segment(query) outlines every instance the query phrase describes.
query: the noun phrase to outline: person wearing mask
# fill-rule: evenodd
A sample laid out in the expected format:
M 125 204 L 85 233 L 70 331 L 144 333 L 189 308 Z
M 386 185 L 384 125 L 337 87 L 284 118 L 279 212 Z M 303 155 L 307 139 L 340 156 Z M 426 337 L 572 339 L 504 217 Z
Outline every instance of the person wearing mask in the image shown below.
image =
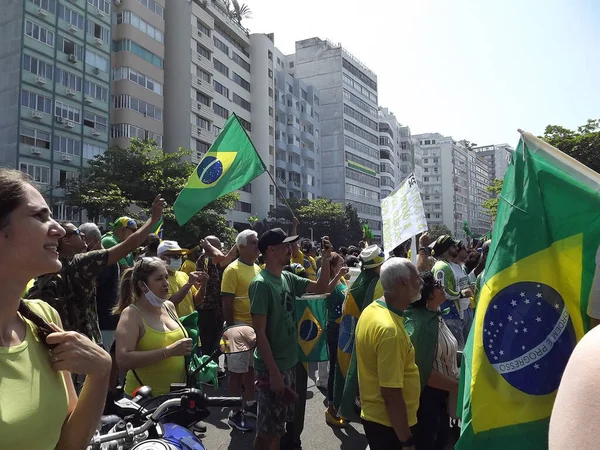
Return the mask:
M 422 282 L 415 266 L 407 259 L 394 257 L 388 260 L 381 266 L 381 280 L 384 292 L 383 298 L 375 301 L 364 309 L 357 323 L 355 344 L 362 409 L 361 416 L 365 432 L 371 450 L 407 449 L 415 450 L 414 437 L 420 391 L 419 371 L 415 362 L 415 351 L 404 327 L 402 314 L 409 304 L 420 299 Z
M 3 294 L 0 298 L 0 381 L 0 447 L 8 449 L 66 450 L 86 448 L 99 423 L 107 394 L 111 364 L 110 355 L 84 335 L 70 331 L 63 331 L 58 312 L 46 303 L 36 299 L 24 300 L 20 298 L 28 281 L 43 274 L 60 272 L 61 268 L 58 250 L 59 241 L 65 234 L 65 230 L 53 219 L 46 201 L 23 172 L 0 168 L 0 277 Z M 86 378 L 81 394 L 77 397 L 71 377 L 73 373 L 84 374 Z
M 467 287 L 460 289 L 459 286 L 460 279 L 456 275 L 452 265 L 458 253 L 458 242 L 447 235 L 442 235 L 434 242 L 432 253 L 437 259 L 432 271 L 436 280 L 444 287 L 446 295 L 446 301 L 441 307 L 442 311 L 448 310 L 444 313 L 443 317 L 448 327 L 455 337 L 458 343 L 459 350 L 462 351 L 465 345 L 466 340 L 464 331 L 465 326 L 468 322 L 468 315 L 466 321 L 464 311 L 470 309 L 470 297 L 473 295 L 471 289 Z
M 423 281 L 421 292 L 421 299 L 409 305 L 404 311 L 404 325 L 413 345 L 420 378 L 420 395 L 415 438 L 415 446 L 417 450 L 442 450 L 446 448 L 450 432 L 449 425 L 449 411 L 456 411 L 456 403 L 458 392 L 459 371 L 457 365 L 457 341 L 442 319 L 438 310 L 446 298 L 443 286 L 437 282 L 431 272 L 421 272 L 420 276 Z
M 110 224 L 114 230 L 106 234 L 102 239 L 102 246 L 106 249 L 112 248 L 120 243 L 125 241 L 137 231 L 137 225 L 134 219 L 127 217 L 120 217 Z M 134 266 L 134 252 L 141 243 L 134 248 L 129 253 L 119 260 L 119 265 L 122 273 L 126 269 Z
M 119 301 L 113 313 L 120 316 L 116 332 L 116 359 L 118 367 L 127 371 L 124 392 L 131 397 L 137 387 L 146 385 L 151 387 L 153 396 L 160 396 L 169 392 L 171 383 L 184 383 L 186 378 L 185 356 L 190 355 L 193 345 L 192 340 L 179 320 L 173 303 L 169 299 L 169 285 L 167 268 L 164 261 L 156 257 L 146 257 L 139 260 L 133 268 L 125 271 L 121 280 Z
M 239 254 L 238 259 L 227 266 L 224 271 L 221 288 L 223 312 L 227 327 L 239 324 L 252 325 L 252 319 L 250 311 L 250 301 L 248 291 L 251 282 L 261 270 L 255 262 L 259 254 L 257 233 L 252 230 L 244 230 L 237 235 L 236 244 Z M 255 428 L 247 417 L 257 418 L 257 410 L 254 389 L 254 372 L 253 357 L 251 353 L 240 353 L 227 356 L 227 366 L 229 373 L 228 387 L 231 396 L 238 397 L 242 395 L 242 387 L 243 385 L 244 408 L 233 408 L 229 415 L 228 420 L 229 425 L 241 431 L 249 431 Z
M 253 448 L 257 450 L 275 450 L 279 448 L 281 438 L 285 433 L 286 422 L 293 419 L 293 404 L 286 404 L 284 394 L 286 389 L 294 389 L 295 366 L 298 362 L 298 329 L 294 303 L 296 298 L 306 293 L 327 293 L 336 284 L 330 285 L 330 264 L 331 244 L 327 243 L 324 253 L 324 262 L 320 277 L 316 282 L 301 278 L 289 272 L 283 272 L 283 268 L 289 263 L 291 255 L 291 243 L 297 240 L 298 236 L 288 236 L 281 228 L 275 228 L 262 234 L 257 245 L 266 262 L 266 269 L 262 270 L 250 284 L 249 291 L 253 327 L 256 331 L 257 339 L 254 362 L 257 380 L 268 383 L 270 388 L 258 391 L 257 397 L 258 405 L 257 432 Z M 346 273 L 342 272 L 339 277 Z
M 167 267 L 169 288 L 168 299 L 175 305 L 178 317 L 186 316 L 193 313 L 196 307 L 202 303 L 205 294 L 207 275 L 201 272 L 191 272 L 189 275 L 180 271 L 182 263 L 182 256 L 187 253 L 187 250 L 181 248 L 176 241 L 165 240 L 160 243 L 157 250 L 158 257 L 164 261 Z

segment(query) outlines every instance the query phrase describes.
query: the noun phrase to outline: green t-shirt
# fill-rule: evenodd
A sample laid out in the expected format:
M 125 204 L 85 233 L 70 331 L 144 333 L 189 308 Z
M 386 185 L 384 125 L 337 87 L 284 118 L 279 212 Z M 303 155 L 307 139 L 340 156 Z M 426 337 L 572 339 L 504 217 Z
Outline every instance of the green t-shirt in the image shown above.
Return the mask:
M 327 295 L 327 323 L 340 323 L 342 315 L 342 309 L 347 293 L 348 288 L 344 283 L 338 282 L 331 294 Z
M 251 304 L 251 315 L 267 315 L 266 333 L 276 365 L 282 371 L 293 368 L 298 362 L 297 350 L 298 346 L 297 329 L 297 318 L 295 312 L 295 304 L 296 298 L 304 294 L 310 281 L 288 272 L 282 272 L 281 277 L 276 277 L 266 270 L 262 270 L 252 281 L 248 291 Z M 264 362 L 257 347 L 254 354 L 255 366 L 256 370 L 267 371 Z
M 120 239 L 111 232 L 103 237 L 101 242 L 104 249 L 108 249 L 115 246 L 121 242 Z M 133 254 L 129 253 L 128 255 L 123 258 L 119 260 L 119 265 L 124 266 L 133 267 L 135 262 Z

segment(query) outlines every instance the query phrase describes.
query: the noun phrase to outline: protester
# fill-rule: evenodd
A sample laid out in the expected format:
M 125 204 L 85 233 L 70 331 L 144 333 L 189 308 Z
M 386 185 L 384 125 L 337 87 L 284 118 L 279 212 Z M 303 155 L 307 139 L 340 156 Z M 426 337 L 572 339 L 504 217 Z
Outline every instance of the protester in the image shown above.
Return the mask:
M 363 310 L 356 327 L 356 355 L 362 408 L 361 415 L 366 436 L 371 450 L 384 450 L 406 448 L 414 450 L 414 427 L 417 422 L 417 413 L 420 389 L 419 372 L 415 362 L 415 351 L 404 328 L 402 314 L 409 304 L 420 299 L 422 282 L 416 268 L 409 260 L 402 258 L 391 258 L 381 266 L 381 280 L 385 297 L 372 303 Z
M 259 254 L 257 233 L 252 230 L 244 230 L 236 236 L 236 245 L 239 252 L 239 258 L 227 266 L 223 274 L 223 278 L 221 287 L 223 312 L 227 327 L 239 324 L 252 325 L 252 319 L 250 311 L 250 301 L 248 291 L 250 284 L 254 278 L 262 270 L 255 262 Z M 257 408 L 254 392 L 254 373 L 253 356 L 249 353 L 239 353 L 227 356 L 227 366 L 229 373 L 228 387 L 231 396 L 238 397 L 242 394 L 243 385 L 244 408 L 233 408 L 228 417 L 228 423 L 233 427 L 242 431 L 249 431 L 255 428 L 246 420 L 247 416 L 257 418 Z
M 0 447 L 8 449 L 33 449 L 50 450 L 56 448 L 85 449 L 98 425 L 106 397 L 111 366 L 110 356 L 101 348 L 79 333 L 62 331 L 62 325 L 57 311 L 41 300 L 21 300 L 21 295 L 29 280 L 44 274 L 58 272 L 61 268 L 58 251 L 59 240 L 65 235 L 65 230 L 51 218 L 51 212 L 42 196 L 23 172 L 0 168 L 0 277 L 3 293 L 0 304 L 0 407 L 2 418 L 0 422 Z M 86 378 L 80 397 L 76 396 L 70 373 L 85 374 Z
M 144 253 L 141 257 L 156 257 L 157 253 L 158 247 L 161 241 L 160 237 L 154 233 L 150 233 L 147 238 L 145 242 L 145 249 Z
M 196 263 L 201 254 L 201 249 L 199 245 L 198 245 L 189 250 L 189 252 L 184 256 L 184 260 L 180 270 L 188 275 L 193 272 L 197 270 L 197 266 Z
M 482 251 L 480 261 L 478 267 L 484 267 L 478 274 L 475 282 L 473 295 L 474 301 L 474 305 L 476 306 L 478 302 L 485 275 L 485 267 L 487 260 L 491 243 L 490 239 L 489 241 L 485 241 L 482 247 Z M 477 272 L 477 268 L 476 268 L 474 272 Z
M 462 322 L 463 333 L 465 344 L 471 328 L 473 320 L 473 313 L 474 303 L 472 300 L 473 295 L 472 294 L 476 280 L 471 281 L 464 264 L 469 254 L 467 248 L 462 241 L 458 241 L 457 246 L 457 252 L 456 257 L 453 258 L 450 265 L 454 273 L 455 279 L 457 283 L 457 287 L 459 291 L 466 289 L 469 289 L 471 293 L 468 306 L 462 310 L 463 315 Z
M 295 313 L 295 297 L 301 297 L 305 292 L 314 293 L 326 293 L 329 288 L 329 263 L 331 251 L 330 243 L 324 251 L 324 264 L 318 281 L 303 279 L 291 273 L 283 272 L 284 266 L 289 263 L 291 252 L 290 243 L 297 240 L 298 236 L 288 236 L 279 227 L 263 233 L 259 240 L 258 246 L 266 261 L 266 269 L 261 271 L 250 285 L 249 292 L 253 325 L 257 335 L 257 347 L 254 361 L 257 380 L 269 380 L 270 390 L 259 390 L 257 395 L 258 405 L 257 433 L 254 444 L 254 449 L 278 449 L 281 437 L 285 434 L 285 423 L 293 418 L 293 404 L 286 404 L 282 396 L 287 388 L 294 389 L 294 368 L 298 362 L 297 319 Z
M 303 240 L 301 246 L 298 246 L 298 242 L 296 241 L 291 244 L 292 254 L 290 262 L 300 264 L 304 267 L 309 278 L 313 281 L 317 279 L 317 275 L 316 248 L 311 240 Z M 292 223 L 291 235 L 297 235 L 297 227 L 299 223 L 298 219 L 294 216 Z
M 119 368 L 127 371 L 124 392 L 131 396 L 137 387 L 146 385 L 151 387 L 153 396 L 163 395 L 170 391 L 170 384 L 185 382 L 186 371 L 184 357 L 190 354 L 193 343 L 177 316 L 174 304 L 167 300 L 169 293 L 169 282 L 166 264 L 161 259 L 154 257 L 146 257 L 137 262 L 133 269 L 126 270 L 122 277 L 120 289 L 119 302 L 114 311 L 115 315 L 120 315 L 116 333 L 116 358 Z
M 415 437 L 415 446 L 417 450 L 440 450 L 445 448 L 449 437 L 449 410 L 456 410 L 456 402 L 458 391 L 459 371 L 457 365 L 457 355 L 458 345 L 456 340 L 441 317 L 439 307 L 446 299 L 443 286 L 437 282 L 431 272 L 420 272 L 423 283 L 421 291 L 421 299 L 409 305 L 403 312 L 405 330 L 409 335 L 415 351 L 415 358 L 420 377 L 420 396 Z
M 431 256 L 432 254 L 432 247 L 431 249 L 432 240 L 427 232 L 424 232 L 419 238 L 419 246 L 416 265 L 419 271 L 431 271 L 435 263 L 435 259 Z
M 108 233 L 103 237 L 102 242 L 103 248 L 108 249 L 113 247 L 120 243 L 125 241 L 137 231 L 137 225 L 134 219 L 127 217 L 120 217 L 111 224 L 113 231 Z M 119 265 L 122 272 L 129 267 L 133 267 L 134 261 L 134 257 L 133 253 L 137 248 L 137 246 L 133 249 L 125 256 L 119 260 Z

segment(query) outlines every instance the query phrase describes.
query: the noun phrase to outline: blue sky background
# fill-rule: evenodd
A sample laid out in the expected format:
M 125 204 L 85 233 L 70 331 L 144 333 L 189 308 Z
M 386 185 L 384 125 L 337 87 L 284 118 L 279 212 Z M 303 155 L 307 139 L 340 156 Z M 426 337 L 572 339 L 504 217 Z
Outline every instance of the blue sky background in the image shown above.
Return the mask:
M 412 0 L 357 1 L 353 0 L 246 0 L 254 14 L 243 23 L 253 32 L 275 33 L 275 45 L 286 54 L 293 53 L 295 41 L 316 36 L 338 42 L 378 74 L 380 106 L 389 106 L 401 123 L 409 125 L 413 133 L 438 132 L 459 139 L 467 139 L 480 145 L 505 142 L 516 146 L 519 128 L 540 135 L 548 123 L 574 128 L 590 118 L 600 118 L 600 1 L 588 0 Z

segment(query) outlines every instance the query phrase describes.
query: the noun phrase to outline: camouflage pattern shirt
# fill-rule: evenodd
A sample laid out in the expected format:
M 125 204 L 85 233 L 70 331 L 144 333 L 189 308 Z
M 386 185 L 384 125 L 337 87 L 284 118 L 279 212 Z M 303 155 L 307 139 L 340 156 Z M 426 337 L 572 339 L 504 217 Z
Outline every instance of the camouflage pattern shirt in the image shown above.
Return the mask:
M 209 276 L 206 287 L 204 301 L 198 306 L 197 310 L 213 310 L 222 313 L 221 287 L 221 283 L 224 270 L 218 264 L 214 264 L 210 258 L 204 255 L 198 260 L 197 270 L 204 270 Z
M 99 326 L 96 299 L 96 279 L 108 265 L 108 250 L 98 250 L 75 255 L 72 259 L 61 258 L 62 268 L 60 272 L 41 276 L 37 278 L 27 297 L 31 299 L 39 299 L 45 301 L 57 310 L 61 318 L 64 329 L 70 331 L 76 331 L 85 335 L 98 344 L 103 343 Z

